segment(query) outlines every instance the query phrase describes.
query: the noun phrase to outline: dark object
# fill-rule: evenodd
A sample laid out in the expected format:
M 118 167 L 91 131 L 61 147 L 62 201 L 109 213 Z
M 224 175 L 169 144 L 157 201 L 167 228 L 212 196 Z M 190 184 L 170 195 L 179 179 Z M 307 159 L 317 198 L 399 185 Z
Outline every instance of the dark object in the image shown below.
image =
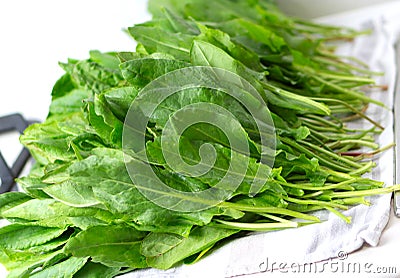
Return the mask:
M 396 59 L 397 73 L 395 86 L 394 97 L 394 137 L 395 141 L 394 156 L 394 163 L 395 167 L 394 172 L 394 183 L 396 184 L 400 182 L 400 134 L 400 99 L 399 95 L 400 91 L 400 72 L 399 68 L 400 64 L 400 41 L 398 41 L 395 46 L 396 52 Z M 393 195 L 393 209 L 396 216 L 400 218 L 400 191 L 396 191 Z
M 11 191 L 15 185 L 15 178 L 18 177 L 30 157 L 30 152 L 26 149 L 24 147 L 11 167 L 7 165 L 0 151 L 0 194 Z M 6 116 L 0 117 L 0 134 L 1 134 L 13 131 L 18 131 L 21 135 L 25 129 L 33 122 L 25 119 L 19 114 L 12 114 Z

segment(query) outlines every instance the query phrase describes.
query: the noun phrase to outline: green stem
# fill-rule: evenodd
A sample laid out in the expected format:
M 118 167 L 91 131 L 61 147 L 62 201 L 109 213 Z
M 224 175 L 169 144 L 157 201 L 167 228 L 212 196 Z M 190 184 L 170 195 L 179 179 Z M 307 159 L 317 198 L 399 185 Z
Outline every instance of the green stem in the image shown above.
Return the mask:
M 310 134 L 317 138 L 319 138 L 319 141 L 322 141 L 324 143 L 330 141 L 331 139 L 330 137 L 325 135 L 327 133 L 323 132 L 319 132 L 315 130 L 309 129 L 310 130 Z
M 382 130 L 385 128 L 378 123 L 367 116 L 365 114 L 354 108 L 350 105 L 343 101 L 337 99 L 323 98 L 312 98 L 315 100 L 330 102 L 340 103 L 342 105 L 346 107 L 353 112 L 371 123 Z
M 275 221 L 284 223 L 293 222 L 291 221 L 281 217 L 276 216 L 271 214 L 263 213 L 257 213 L 260 215 L 266 218 L 268 218 Z
M 359 160 L 361 160 L 365 158 L 370 158 L 377 154 L 378 154 L 390 149 L 395 146 L 395 143 L 391 143 L 381 148 L 374 150 L 374 151 L 363 154 L 360 155 L 356 157 Z
M 367 163 L 362 167 L 356 170 L 349 173 L 351 175 L 361 175 L 367 172 L 371 171 L 372 168 L 376 166 L 376 164 L 372 161 L 370 161 Z
M 371 75 L 383 75 L 383 73 L 381 72 L 377 72 L 373 71 L 363 68 L 357 67 L 349 63 L 345 63 L 342 61 L 334 59 L 321 56 L 317 56 L 313 58 L 314 61 L 321 64 L 322 63 L 335 67 L 338 69 L 346 70 L 351 73 L 351 70 L 361 73 Z
M 351 56 L 342 56 L 334 54 L 331 52 L 322 51 L 318 51 L 319 54 L 323 56 L 329 57 L 329 58 L 337 60 L 341 60 L 345 59 L 356 63 L 360 65 L 360 66 L 365 68 L 369 68 L 369 65 L 364 62 L 361 60 L 355 57 Z
M 343 94 L 351 96 L 369 103 L 373 103 L 377 105 L 389 109 L 382 102 L 378 101 L 367 96 L 361 93 L 345 88 L 323 79 L 314 74 L 310 74 L 310 78 L 311 78 L 320 83 L 331 89 Z
M 325 105 L 315 101 L 308 97 L 303 96 L 292 93 L 281 88 L 276 87 L 271 84 L 264 82 L 261 84 L 263 85 L 265 89 L 269 90 L 279 95 L 279 96 L 287 98 L 289 100 L 291 100 L 304 103 L 304 106 L 309 108 L 315 110 L 314 112 L 318 112 L 320 114 L 327 115 L 331 114 L 329 108 Z
M 268 231 L 277 229 L 290 228 L 296 228 L 298 227 L 298 223 L 293 221 L 289 222 L 267 223 L 251 223 L 235 222 L 220 220 L 215 220 L 215 221 L 222 224 L 225 228 L 242 230 L 259 231 Z
M 315 191 L 317 192 L 313 192 L 308 194 L 303 195 L 302 198 L 305 199 L 314 198 L 320 196 L 324 194 L 324 191 Z
M 313 130 L 319 132 L 339 132 L 339 130 L 335 128 L 329 127 L 325 127 L 314 124 L 313 123 L 309 121 L 304 121 L 303 119 L 303 124 L 308 128 L 311 130 Z
M 342 81 L 353 81 L 358 83 L 362 83 L 362 85 L 369 84 L 373 84 L 375 83 L 374 79 L 362 77 L 355 76 L 349 75 L 342 75 L 334 74 L 323 72 L 318 72 L 319 75 L 326 78 L 339 80 Z
M 351 223 L 351 217 L 348 217 L 346 216 L 342 213 L 337 210 L 334 209 L 334 208 L 327 206 L 325 207 L 324 208 L 333 213 L 341 218 L 347 223 Z
M 333 207 L 345 210 L 349 208 L 348 207 L 341 204 L 336 203 L 332 202 L 328 202 L 316 200 L 303 200 L 290 197 L 283 197 L 283 199 L 289 202 L 296 203 L 296 204 L 313 205 L 317 205 L 323 207 L 328 207 L 326 206 Z
M 356 182 L 360 180 L 364 180 L 364 178 L 355 178 L 353 179 L 341 182 L 335 184 L 331 184 L 323 186 L 314 186 L 313 187 L 311 183 L 287 183 L 278 181 L 276 182 L 284 186 L 291 187 L 306 190 L 311 190 L 315 191 L 326 190 L 336 189 L 349 190 L 354 190 L 354 188 L 349 184 Z
M 234 203 L 224 202 L 218 205 L 221 207 L 230 208 L 231 208 L 242 211 L 258 213 L 267 213 L 274 214 L 285 215 L 306 220 L 315 221 L 321 221 L 317 217 L 310 215 L 290 210 L 284 208 L 272 207 L 266 207 L 256 206 L 258 207 L 247 205 L 240 204 Z
M 362 167 L 362 165 L 344 157 L 336 154 L 336 153 L 331 152 L 305 141 L 298 141 L 302 144 L 305 145 L 310 148 L 314 150 L 324 154 L 331 157 L 336 160 L 347 164 L 348 165 L 358 169 Z
M 291 140 L 288 138 L 279 137 L 279 139 L 283 142 L 305 154 L 309 157 L 316 157 L 319 161 L 327 166 L 339 171 L 348 172 L 352 171 L 352 169 L 343 165 L 337 163 L 333 161 L 330 161 L 312 152 L 306 148 L 302 146 L 295 141 Z
M 346 140 L 342 140 L 327 144 L 328 147 L 331 148 L 336 148 L 342 145 L 353 144 L 361 146 L 365 146 L 371 148 L 371 149 L 375 149 L 379 148 L 379 145 L 375 143 L 358 139 L 348 139 Z
M 344 126 L 342 122 L 341 121 L 337 121 L 337 123 L 335 123 L 326 119 L 325 118 L 310 114 L 308 115 L 303 116 L 305 117 L 299 117 L 302 119 L 312 119 L 317 122 L 319 122 L 324 125 L 327 126 L 333 127 L 339 130 L 341 130 Z
M 350 197 L 348 198 L 340 199 L 341 203 L 347 205 L 356 205 L 361 204 L 369 206 L 372 204 L 368 201 L 364 199 L 366 198 L 362 197 Z
M 361 132 L 343 134 L 337 133 L 322 133 L 320 137 L 324 136 L 332 141 L 343 140 L 359 140 L 361 139 L 365 141 L 371 142 L 375 142 L 374 137 L 373 137 L 368 134 L 372 132 L 376 129 L 374 128 L 366 130 L 365 130 Z M 320 134 L 316 135 L 319 136 L 319 135 Z
M 399 184 L 391 186 L 382 188 L 371 189 L 348 192 L 334 192 L 330 194 L 331 199 L 332 198 L 343 198 L 354 197 L 369 196 L 381 194 L 385 194 L 392 193 L 392 192 L 400 190 L 400 184 Z

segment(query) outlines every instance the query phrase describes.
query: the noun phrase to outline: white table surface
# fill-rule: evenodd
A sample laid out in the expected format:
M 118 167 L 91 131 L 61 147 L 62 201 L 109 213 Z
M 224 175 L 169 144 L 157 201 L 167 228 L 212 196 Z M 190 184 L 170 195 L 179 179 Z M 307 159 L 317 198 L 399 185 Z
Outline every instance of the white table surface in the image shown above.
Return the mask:
M 50 101 L 50 93 L 53 85 L 63 72 L 58 65 L 59 61 L 63 62 L 70 58 L 85 59 L 88 55 L 88 51 L 96 49 L 102 51 L 124 50 L 129 51 L 134 50 L 135 42 L 121 29 L 149 19 L 145 0 L 118 0 L 114 1 L 96 0 L 77 0 L 61 1 L 39 0 L 34 1 L 24 0 L 0 1 L 0 97 L 0 116 L 18 112 L 22 114 L 27 118 L 41 120 L 45 119 Z M 346 261 L 362 265 L 373 264 L 368 270 L 379 270 L 374 267 L 396 267 L 396 274 L 361 273 L 357 276 L 353 273 L 349 273 L 337 271 L 325 271 L 316 275 L 326 277 L 341 275 L 349 277 L 400 277 L 400 262 L 397 254 L 400 249 L 400 219 L 391 214 L 391 218 L 383 233 L 378 246 L 374 247 L 367 246 L 349 255 Z M 19 147 L 15 140 L 16 136 L 12 135 L 0 140 L 0 149 L 10 163 Z M 395 1 L 372 11 L 375 13 L 396 10 L 400 11 L 400 1 Z M 302 274 L 298 273 L 294 276 L 288 273 L 274 272 L 267 276 L 298 277 L 313 277 L 310 273 Z M 5 272 L 0 267 L 0 277 L 5 277 Z

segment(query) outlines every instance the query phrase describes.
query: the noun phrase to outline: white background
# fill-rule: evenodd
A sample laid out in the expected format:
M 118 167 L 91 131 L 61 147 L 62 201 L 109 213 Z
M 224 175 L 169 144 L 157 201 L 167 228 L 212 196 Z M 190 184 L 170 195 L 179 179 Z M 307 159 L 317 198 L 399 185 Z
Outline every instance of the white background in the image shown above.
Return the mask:
M 50 95 L 53 84 L 63 73 L 57 62 L 64 62 L 69 58 L 84 59 L 88 57 L 88 51 L 96 49 L 102 51 L 124 50 L 133 51 L 136 43 L 122 30 L 136 23 L 143 22 L 149 18 L 145 0 L 119 0 L 115 1 L 95 0 L 78 0 L 60 1 L 38 0 L 34 1 L 24 0 L 14 0 L 12 1 L 0 1 L 0 116 L 11 113 L 19 112 L 30 118 L 42 120 L 46 117 L 50 100 Z

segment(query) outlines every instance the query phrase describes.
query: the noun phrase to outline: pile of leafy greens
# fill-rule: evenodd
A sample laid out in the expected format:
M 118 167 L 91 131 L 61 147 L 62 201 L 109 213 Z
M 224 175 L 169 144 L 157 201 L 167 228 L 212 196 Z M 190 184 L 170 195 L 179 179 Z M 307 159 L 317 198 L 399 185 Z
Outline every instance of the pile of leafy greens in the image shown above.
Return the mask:
M 351 39 L 363 33 L 351 29 L 322 25 L 286 16 L 271 2 L 266 0 L 222 0 L 214 1 L 192 0 L 150 0 L 149 7 L 154 19 L 126 29 L 138 44 L 135 52 L 102 53 L 93 50 L 87 60 L 71 60 L 61 64 L 66 73 L 54 84 L 48 118 L 43 122 L 29 126 L 20 140 L 30 150 L 36 162 L 29 175 L 18 180 L 23 190 L 0 195 L 0 217 L 10 222 L 0 229 L 0 262 L 9 270 L 9 277 L 70 277 L 109 277 L 142 268 L 167 269 L 182 263 L 193 263 L 226 239 L 245 235 L 250 231 L 269 231 L 294 227 L 320 222 L 310 211 L 329 210 L 345 221 L 351 220 L 340 212 L 353 205 L 369 203 L 364 197 L 393 191 L 396 187 L 383 187 L 383 183 L 362 176 L 375 167 L 370 158 L 384 149 L 374 142 L 382 127 L 363 113 L 369 104 L 383 105 L 365 94 L 361 89 L 374 83 L 373 73 L 359 60 L 335 55 L 333 41 Z M 177 97 L 165 100 L 148 124 L 146 135 L 146 150 L 151 159 L 147 161 L 160 179 L 173 188 L 188 192 L 205 190 L 218 182 L 229 166 L 229 158 L 235 150 L 230 149 L 222 135 L 207 125 L 198 125 L 196 130 L 184 134 L 180 142 L 181 155 L 197 163 L 199 146 L 204 143 L 212 144 L 220 157 L 211 172 L 198 177 L 187 177 L 172 170 L 162 157 L 159 137 L 169 116 L 189 103 L 206 102 L 222 106 L 238 117 L 252 144 L 246 177 L 230 198 L 204 210 L 185 212 L 161 208 L 141 194 L 138 189 L 139 184 L 134 184 L 126 169 L 122 140 L 125 117 L 131 104 L 145 86 L 163 74 L 191 66 L 212 66 L 235 73 L 254 86 L 270 110 L 276 133 L 275 162 L 266 182 L 255 196 L 249 193 L 249 185 L 255 169 L 261 165 L 259 149 L 260 140 L 249 115 L 236 100 L 227 95 L 209 88 L 189 88 Z M 355 120 L 369 121 L 370 127 L 364 129 L 351 128 L 347 123 Z

